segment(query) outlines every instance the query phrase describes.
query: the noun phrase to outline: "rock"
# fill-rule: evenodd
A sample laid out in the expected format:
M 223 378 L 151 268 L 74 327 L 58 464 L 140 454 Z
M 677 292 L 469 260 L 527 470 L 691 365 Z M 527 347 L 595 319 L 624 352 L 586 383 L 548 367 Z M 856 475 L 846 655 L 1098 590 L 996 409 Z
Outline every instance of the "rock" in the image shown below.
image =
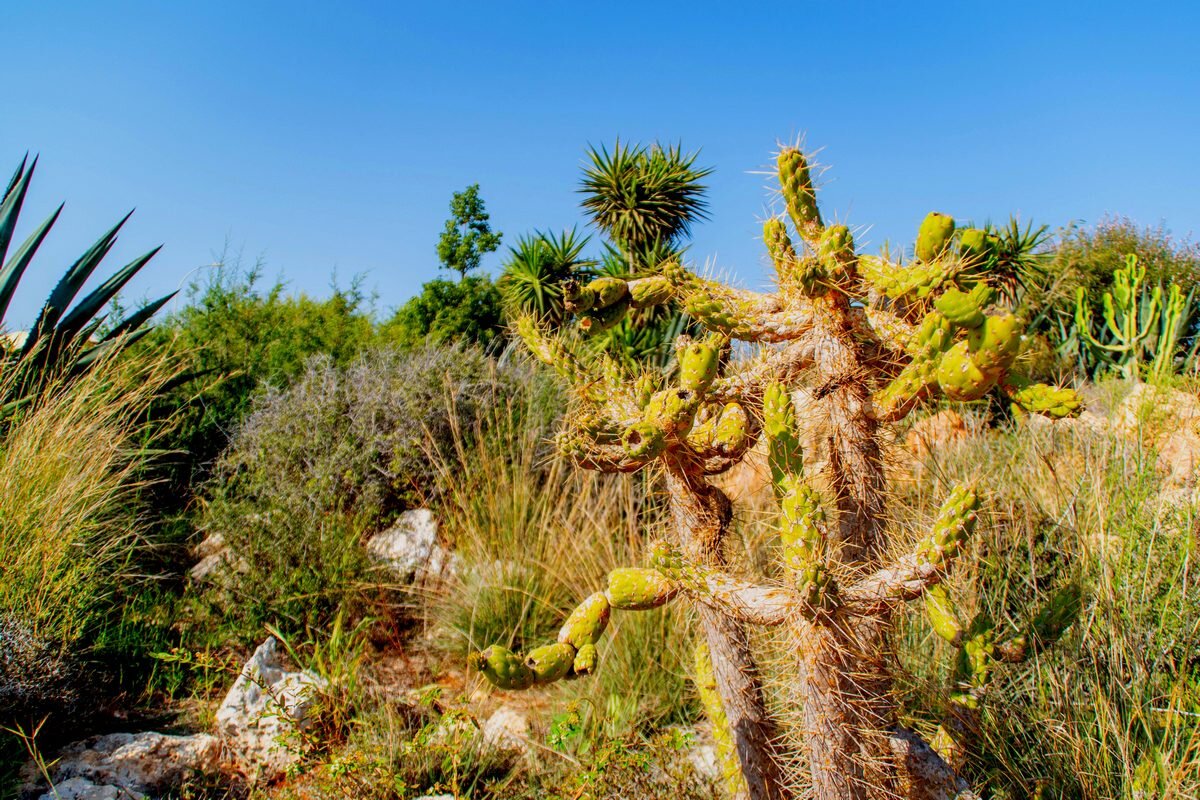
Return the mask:
M 326 685 L 324 680 L 310 672 L 289 672 L 283 668 L 278 644 L 274 637 L 269 637 L 253 654 L 217 710 L 215 717 L 218 733 L 239 767 L 254 781 L 269 781 L 283 774 L 301 755 L 300 734 L 311 726 L 311 716 L 317 692 Z
M 489 717 L 481 729 L 484 744 L 497 749 L 527 752 L 529 748 L 529 738 L 530 724 L 526 715 L 510 706 L 502 706 Z
M 1113 416 L 1112 425 L 1115 432 L 1134 438 L 1138 437 L 1158 451 L 1158 468 L 1165 473 L 1167 486 L 1191 486 L 1196 483 L 1197 469 L 1200 465 L 1200 398 L 1186 392 L 1139 383 L 1124 399 Z
M 200 559 L 189 571 L 190 576 L 197 581 L 213 579 L 220 568 L 227 567 L 234 572 L 243 573 L 249 571 L 249 566 L 244 559 L 235 556 L 226 543 L 222 534 L 218 532 L 209 534 L 193 551 L 194 556 Z
M 956 410 L 944 409 L 932 415 L 922 418 L 912 425 L 905 439 L 906 447 L 919 461 L 923 461 L 933 455 L 955 446 L 965 440 L 969 434 L 966 421 Z
M 688 754 L 689 761 L 696 773 L 707 780 L 714 782 L 720 779 L 721 773 L 716 746 L 711 743 L 701 743 L 691 748 Z
M 404 512 L 399 516 L 393 526 L 371 537 L 366 544 L 367 553 L 374 559 L 384 565 L 402 581 L 408 582 L 427 577 L 438 577 L 453 573 L 457 567 L 457 558 L 440 544 L 437 538 L 438 524 L 432 512 L 427 509 L 417 509 Z
M 73 743 L 62 750 L 50 770 L 53 787 L 41 797 L 83 800 L 115 800 L 119 798 L 142 798 L 148 793 L 167 792 L 195 776 L 216 771 L 220 766 L 221 746 L 217 738 L 208 734 L 177 736 L 153 732 L 108 734 Z

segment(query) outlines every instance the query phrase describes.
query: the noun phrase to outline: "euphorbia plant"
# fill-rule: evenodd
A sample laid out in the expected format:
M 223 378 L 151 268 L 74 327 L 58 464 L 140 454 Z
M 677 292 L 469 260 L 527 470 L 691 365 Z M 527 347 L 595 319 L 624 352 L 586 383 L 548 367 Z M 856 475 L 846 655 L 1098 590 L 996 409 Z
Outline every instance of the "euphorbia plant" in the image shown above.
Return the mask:
M 848 227 L 823 223 L 807 159 L 798 149 L 786 148 L 778 156 L 778 176 L 788 216 L 767 220 L 763 235 L 779 280 L 772 294 L 735 289 L 695 274 L 672 259 L 657 274 L 628 281 L 608 277 L 566 288 L 567 306 L 588 334 L 614 325 L 631 309 L 674 302 L 709 332 L 700 339 L 680 338 L 671 371 L 638 373 L 602 355 L 593 355 L 527 316 L 516 328 L 535 356 L 558 370 L 573 386 L 573 405 L 557 438 L 560 451 L 584 467 L 610 473 L 660 468 L 673 521 L 670 535 L 649 548 L 646 565 L 612 571 L 606 588 L 588 597 L 568 619 L 555 642 L 519 655 L 496 645 L 471 655 L 471 663 L 500 688 L 518 689 L 593 672 L 610 612 L 654 608 L 680 597 L 693 604 L 704 633 L 696 679 L 722 749 L 725 782 L 731 793 L 756 798 L 793 797 L 796 781 L 767 704 L 747 632 L 750 625 L 786 626 L 795 644 L 796 703 L 802 707 L 802 743 L 812 796 L 819 799 L 880 797 L 941 798 L 972 795 L 955 769 L 972 719 L 957 712 L 938 733 L 935 749 L 899 723 L 889 640 L 898 608 L 923 597 L 936 631 L 963 650 L 954 691 L 956 709 L 978 708 L 993 661 L 1019 660 L 1059 635 L 1077 606 L 1077 592 L 1055 597 L 1022 634 L 1005 638 L 980 618 L 963 627 L 949 598 L 938 589 L 974 529 L 981 494 L 974 484 L 953 487 L 927 533 L 899 558 L 887 512 L 888 482 L 884 467 L 884 430 L 928 399 L 976 400 L 997 387 L 1024 411 L 1065 417 L 1080 407 L 1074 392 L 1029 382 L 1014 369 L 1024 325 L 996 303 L 995 287 L 1005 279 L 994 235 L 984 229 L 958 229 L 950 216 L 931 213 L 919 228 L 914 258 L 906 263 L 857 253 Z M 753 583 L 729 571 L 725 550 L 732 504 L 709 480 L 738 463 L 763 438 L 778 506 L 782 581 Z M 806 475 L 791 388 L 801 379 L 814 389 L 811 413 L 829 445 L 829 463 L 821 475 Z M 731 358 L 733 340 L 752 343 L 753 357 Z

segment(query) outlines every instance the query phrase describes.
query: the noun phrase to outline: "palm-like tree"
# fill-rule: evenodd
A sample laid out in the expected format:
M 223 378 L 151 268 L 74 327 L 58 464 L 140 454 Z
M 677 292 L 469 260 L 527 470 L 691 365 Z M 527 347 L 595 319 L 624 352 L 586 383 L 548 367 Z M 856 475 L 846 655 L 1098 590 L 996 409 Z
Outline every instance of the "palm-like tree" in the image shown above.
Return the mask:
M 532 235 L 519 237 L 515 246 L 511 248 L 499 285 L 510 311 L 531 313 L 553 325 L 561 324 L 564 318 L 562 282 L 570 278 L 580 279 L 589 275 L 596 262 L 581 255 L 590 238 L 580 235 L 573 229 L 559 234 L 536 232 Z

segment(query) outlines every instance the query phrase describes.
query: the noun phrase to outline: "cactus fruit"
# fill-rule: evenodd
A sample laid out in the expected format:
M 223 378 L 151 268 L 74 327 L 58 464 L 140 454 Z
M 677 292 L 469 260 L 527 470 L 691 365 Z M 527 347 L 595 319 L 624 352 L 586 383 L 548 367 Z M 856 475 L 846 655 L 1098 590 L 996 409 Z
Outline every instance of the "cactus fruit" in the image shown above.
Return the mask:
M 980 282 L 969 292 L 964 292 L 956 287 L 949 288 L 934 301 L 935 308 L 945 316 L 951 323 L 960 328 L 973 329 L 977 328 L 984 323 L 984 309 L 991 301 L 994 293 L 986 283 Z
M 719 338 L 710 337 L 703 341 L 693 341 L 682 338 L 682 345 L 677 352 L 679 371 L 679 384 L 683 389 L 699 393 L 707 392 L 717 374 L 721 350 L 723 343 Z
M 587 675 L 594 672 L 598 661 L 598 651 L 595 644 L 588 643 L 581 646 L 577 651 L 572 664 L 572 672 L 576 675 Z
M 1019 352 L 1023 328 L 1018 318 L 1011 313 L 986 317 L 982 325 L 968 332 L 967 337 L 971 352 L 971 358 L 980 369 L 994 374 L 1007 370 Z
M 955 228 L 954 218 L 937 212 L 930 212 L 923 221 L 919 229 L 916 245 L 916 259 L 923 261 L 933 261 L 940 256 L 952 239 Z
M 984 373 L 972 359 L 967 341 L 962 341 L 955 345 L 942 356 L 937 372 L 937 382 L 944 394 L 952 400 L 965 401 L 977 400 L 984 396 L 995 384 L 995 379 Z
M 536 648 L 530 651 L 525 658 L 525 664 L 533 674 L 535 683 L 550 683 L 560 680 L 570 672 L 576 655 L 576 650 L 572 645 L 563 643 L 553 643 Z
M 625 298 L 629 292 L 629 284 L 623 279 L 615 277 L 603 276 L 590 281 L 586 288 L 594 294 L 596 298 L 593 309 L 604 309 Z
M 731 455 L 742 451 L 748 443 L 748 434 L 749 418 L 744 408 L 736 402 L 730 402 L 712 412 L 703 422 L 695 425 L 687 438 L 694 449 L 702 451 L 714 451 L 723 455 Z
M 796 148 L 783 148 L 777 158 L 778 175 L 782 193 L 788 212 L 797 228 L 803 234 L 807 231 L 820 228 L 822 224 L 808 162 L 803 153 Z
M 661 606 L 673 599 L 677 592 L 677 587 L 657 570 L 642 568 L 618 568 L 609 573 L 607 597 L 612 608 L 627 610 L 644 610 Z
M 621 441 L 624 450 L 631 458 L 645 460 L 652 459 L 664 452 L 667 446 L 667 440 L 664 430 L 661 425 L 646 421 L 639 421 L 629 426 L 623 435 Z
M 1075 416 L 1082 407 L 1082 400 L 1076 390 L 1066 387 L 1054 387 L 1043 384 L 1031 384 L 1010 379 L 1004 388 L 1009 397 L 1017 406 L 1026 411 L 1058 419 Z
M 501 689 L 516 690 L 529 688 L 535 681 L 534 673 L 521 657 L 500 645 L 493 645 L 480 652 L 472 653 L 468 660 L 469 666 L 479 671 L 494 685 Z
M 930 534 L 920 545 L 917 552 L 934 566 L 943 567 L 957 554 L 975 527 L 978 498 L 976 491 L 970 486 L 959 485 L 953 489 L 941 507 Z
M 689 390 L 678 388 L 668 388 L 655 393 L 650 399 L 644 410 L 644 420 L 665 432 L 669 432 L 685 437 L 693 425 L 698 403 L 697 394 Z
M 936 584 L 926 589 L 924 599 L 927 616 L 935 633 L 948 642 L 956 646 L 961 643 L 964 631 L 955 612 L 953 603 L 944 585 Z
M 627 295 L 606 306 L 598 306 L 579 317 L 579 327 L 585 334 L 596 334 L 612 328 L 622 320 L 629 308 L 630 302 Z
M 564 302 L 568 310 L 574 313 L 583 313 L 589 311 L 596 305 L 597 297 L 596 292 L 589 286 L 584 286 L 576 278 L 567 278 L 562 284 Z
M 632 308 L 640 309 L 660 305 L 667 302 L 672 297 L 673 288 L 669 280 L 661 275 L 654 275 L 629 281 L 628 286 Z
M 560 630 L 557 638 L 558 642 L 572 645 L 577 649 L 589 644 L 595 645 L 607 627 L 610 615 L 610 605 L 604 593 L 598 591 L 585 599 L 569 616 Z

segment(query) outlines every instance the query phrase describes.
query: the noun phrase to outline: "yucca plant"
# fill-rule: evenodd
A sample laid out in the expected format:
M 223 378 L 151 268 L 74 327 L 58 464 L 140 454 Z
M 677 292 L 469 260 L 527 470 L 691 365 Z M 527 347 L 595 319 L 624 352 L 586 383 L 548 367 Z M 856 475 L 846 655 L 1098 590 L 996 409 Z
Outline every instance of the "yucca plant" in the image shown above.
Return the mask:
M 17 404 L 37 393 L 51 375 L 83 373 L 107 352 L 136 340 L 148 331 L 144 324 L 174 296 L 174 292 L 142 306 L 99 333 L 107 318 L 101 311 L 116 295 L 158 252 L 161 245 L 134 259 L 77 302 L 76 297 L 117 240 L 117 235 L 132 214 L 132 210 L 111 228 L 68 268 L 49 296 L 23 340 L 13 337 L 10 345 L 0 347 L 0 366 L 6 373 L 15 370 L 22 374 L 4 382 L 6 390 L 0 398 L 0 417 L 7 416 Z M 6 314 L 19 282 L 62 211 L 62 204 L 41 223 L 5 262 L 37 162 L 24 157 L 9 182 L 0 203 L 0 311 L 0 328 L 4 325 Z
M 516 246 L 511 248 L 499 285 L 510 312 L 531 314 L 552 324 L 559 324 L 564 316 L 562 284 L 569 279 L 587 277 L 596 262 L 581 255 L 590 237 L 580 235 L 573 229 L 559 234 L 536 232 L 531 235 L 519 237 Z

